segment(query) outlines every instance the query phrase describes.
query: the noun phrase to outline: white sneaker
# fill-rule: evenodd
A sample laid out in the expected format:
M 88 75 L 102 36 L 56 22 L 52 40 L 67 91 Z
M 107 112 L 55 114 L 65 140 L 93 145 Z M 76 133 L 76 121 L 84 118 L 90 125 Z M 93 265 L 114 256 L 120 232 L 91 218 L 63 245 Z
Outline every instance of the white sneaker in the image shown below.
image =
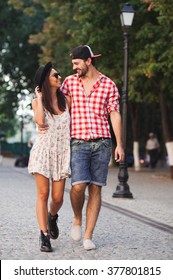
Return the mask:
M 85 250 L 92 250 L 96 249 L 96 247 L 94 243 L 93 244 L 92 240 L 88 239 L 84 240 L 83 241 L 83 245 Z
M 80 241 L 82 236 L 82 230 L 80 225 L 74 225 L 73 223 L 71 230 L 71 236 L 74 241 Z

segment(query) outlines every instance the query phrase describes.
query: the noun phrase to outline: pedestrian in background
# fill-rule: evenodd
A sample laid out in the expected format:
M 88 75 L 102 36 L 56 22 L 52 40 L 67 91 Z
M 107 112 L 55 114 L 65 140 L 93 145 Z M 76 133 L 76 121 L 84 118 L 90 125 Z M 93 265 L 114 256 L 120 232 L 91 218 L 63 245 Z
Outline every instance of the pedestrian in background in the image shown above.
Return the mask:
M 149 137 L 146 143 L 146 152 L 149 156 L 149 164 L 151 168 L 155 168 L 159 158 L 160 149 L 160 145 L 158 140 L 153 132 L 150 132 L 149 135 Z
M 50 238 L 57 239 L 59 234 L 59 229 L 57 225 L 58 213 L 63 203 L 63 199 L 65 183 L 65 179 L 70 176 L 70 117 L 66 99 L 60 89 L 61 85 L 61 76 L 53 67 L 50 62 L 43 66 L 39 67 L 36 73 L 35 79 L 37 86 L 35 90 L 36 97 L 32 102 L 32 108 L 34 112 L 34 120 L 39 127 L 40 128 L 47 128 L 40 132 L 34 142 L 34 143 L 30 153 L 28 168 L 29 173 L 34 174 L 37 188 L 37 195 L 36 210 L 38 222 L 40 230 L 40 250 L 44 252 L 51 252 L 52 250 Z M 48 213 L 48 201 L 50 189 L 50 184 L 52 181 L 52 186 L 50 206 L 50 209 Z
M 97 248 L 92 240 L 93 231 L 95 227 L 100 210 L 101 204 L 101 187 L 106 185 L 108 171 L 108 167 L 112 150 L 111 145 L 111 138 L 108 120 L 109 115 L 116 138 L 117 146 L 115 150 L 115 159 L 118 163 L 124 159 L 124 152 L 122 147 L 121 124 L 121 116 L 119 110 L 119 95 L 117 87 L 113 81 L 98 71 L 95 66 L 95 59 L 101 55 L 94 55 L 90 47 L 86 45 L 79 46 L 72 50 L 71 55 L 73 68 L 77 73 L 66 78 L 61 88 L 64 94 L 71 97 L 71 159 L 72 181 L 72 186 L 70 196 L 74 215 L 74 219 L 71 230 L 71 236 L 76 242 L 82 239 L 82 213 L 85 197 L 85 192 L 87 185 L 89 196 L 86 211 L 86 223 L 83 243 L 84 249 L 89 250 Z

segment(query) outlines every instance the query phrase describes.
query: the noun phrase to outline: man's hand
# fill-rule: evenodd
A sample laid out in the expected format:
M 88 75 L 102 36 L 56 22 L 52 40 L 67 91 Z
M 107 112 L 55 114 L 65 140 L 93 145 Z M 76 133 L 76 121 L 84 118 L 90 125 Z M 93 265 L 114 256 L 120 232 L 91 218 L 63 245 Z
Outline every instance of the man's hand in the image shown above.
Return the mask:
M 49 128 L 50 127 L 46 124 L 47 125 L 39 126 L 38 124 L 38 132 L 39 134 L 43 134 L 46 133 Z
M 124 159 L 124 151 L 122 147 L 123 146 L 117 146 L 115 150 L 115 161 L 118 162 L 122 162 Z

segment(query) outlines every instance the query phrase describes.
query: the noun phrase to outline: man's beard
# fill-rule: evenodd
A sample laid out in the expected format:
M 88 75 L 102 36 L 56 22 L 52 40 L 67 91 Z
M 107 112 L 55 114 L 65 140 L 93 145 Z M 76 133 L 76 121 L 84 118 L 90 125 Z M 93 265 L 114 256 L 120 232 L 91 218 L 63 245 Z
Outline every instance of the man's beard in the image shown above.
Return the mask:
M 85 65 L 85 68 L 81 70 L 78 70 L 81 72 L 78 72 L 79 77 L 83 77 L 87 74 L 88 70 L 88 66 Z

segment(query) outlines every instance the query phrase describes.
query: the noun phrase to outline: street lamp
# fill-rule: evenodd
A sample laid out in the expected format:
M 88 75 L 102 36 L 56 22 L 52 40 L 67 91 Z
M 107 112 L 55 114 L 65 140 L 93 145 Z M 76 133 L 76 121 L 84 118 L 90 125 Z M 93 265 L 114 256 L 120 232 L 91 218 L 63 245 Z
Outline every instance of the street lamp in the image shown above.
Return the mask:
M 127 112 L 128 90 L 128 41 L 129 29 L 131 26 L 133 21 L 134 15 L 134 11 L 133 7 L 126 3 L 122 10 L 120 15 L 121 23 L 123 29 L 124 45 L 124 77 L 123 81 L 122 98 L 122 119 L 123 141 L 123 145 L 125 154 L 124 161 L 119 164 L 119 176 L 118 174 L 119 183 L 117 187 L 115 192 L 113 193 L 112 197 L 133 198 L 133 196 L 131 192 L 130 191 L 128 183 L 127 185 L 128 177 L 128 173 L 127 162 L 126 157 L 127 157 L 126 153 L 126 149 L 127 121 Z

